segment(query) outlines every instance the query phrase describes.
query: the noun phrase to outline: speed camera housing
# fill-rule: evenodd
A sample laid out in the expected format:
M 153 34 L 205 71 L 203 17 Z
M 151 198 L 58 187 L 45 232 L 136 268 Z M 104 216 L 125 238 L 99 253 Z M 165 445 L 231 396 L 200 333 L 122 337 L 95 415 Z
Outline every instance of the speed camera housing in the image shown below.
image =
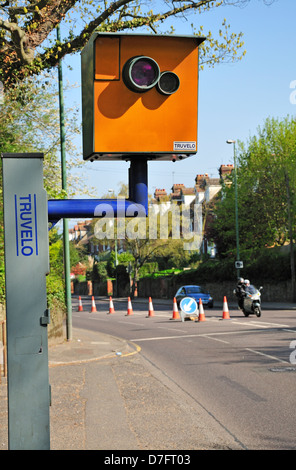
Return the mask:
M 198 49 L 204 38 L 192 36 L 162 36 L 95 33 L 82 52 L 82 101 L 83 123 L 83 159 L 88 160 L 108 160 L 127 159 L 131 156 L 142 155 L 149 159 L 171 160 L 195 154 L 197 150 L 198 78 Z

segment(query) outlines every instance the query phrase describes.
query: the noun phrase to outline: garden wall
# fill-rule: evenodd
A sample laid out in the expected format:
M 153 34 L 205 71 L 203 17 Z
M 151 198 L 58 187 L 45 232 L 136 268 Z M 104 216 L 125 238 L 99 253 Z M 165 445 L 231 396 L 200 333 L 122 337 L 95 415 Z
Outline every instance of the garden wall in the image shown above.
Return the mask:
M 185 283 L 181 284 L 176 275 L 175 277 L 157 278 L 158 279 L 148 278 L 143 278 L 138 283 L 138 293 L 139 297 L 147 297 L 151 296 L 153 298 L 173 299 L 174 296 L 179 287 Z M 257 288 L 258 287 L 263 286 L 262 297 L 262 301 L 271 302 L 292 302 L 291 285 L 291 281 L 283 281 L 275 283 L 265 282 L 261 284 L 251 280 Z M 229 301 L 235 298 L 233 291 L 235 287 L 235 283 L 228 281 L 220 282 L 215 282 L 201 283 L 207 291 L 209 291 L 213 297 L 218 302 L 223 302 L 223 297 L 226 296 Z

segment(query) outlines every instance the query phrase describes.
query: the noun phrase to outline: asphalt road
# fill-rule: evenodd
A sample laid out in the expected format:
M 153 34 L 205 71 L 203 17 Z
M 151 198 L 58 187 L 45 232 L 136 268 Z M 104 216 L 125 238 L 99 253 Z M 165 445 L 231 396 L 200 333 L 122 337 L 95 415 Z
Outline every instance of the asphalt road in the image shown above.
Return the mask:
M 294 428 L 296 403 L 295 390 L 296 368 L 295 354 L 296 342 L 296 316 L 293 310 L 264 310 L 261 317 L 250 316 L 246 318 L 237 310 L 230 310 L 230 320 L 223 320 L 221 309 L 205 309 L 205 322 L 172 320 L 172 305 L 164 305 L 153 302 L 154 316 L 148 317 L 148 303 L 133 302 L 133 315 L 127 315 L 127 303 L 114 300 L 115 314 L 108 314 L 109 306 L 108 301 L 96 300 L 97 312 L 91 312 L 91 298 L 83 302 L 84 312 L 77 312 L 78 299 L 73 299 L 73 326 L 110 334 L 136 343 L 141 349 L 140 353 L 145 360 L 148 367 L 160 381 L 175 390 L 180 400 L 191 400 L 193 406 L 199 406 L 210 419 L 217 424 L 217 429 L 234 439 L 240 449 L 296 449 L 296 441 Z

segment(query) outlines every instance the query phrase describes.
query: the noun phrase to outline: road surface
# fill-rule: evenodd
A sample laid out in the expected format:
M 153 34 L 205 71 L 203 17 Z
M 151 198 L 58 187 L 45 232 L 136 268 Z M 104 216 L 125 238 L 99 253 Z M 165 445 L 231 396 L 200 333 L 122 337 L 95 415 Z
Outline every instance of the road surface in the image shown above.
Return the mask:
M 296 345 L 296 318 L 295 311 L 263 311 L 260 318 L 253 316 L 245 318 L 239 310 L 230 310 L 230 320 L 222 320 L 222 311 L 218 309 L 204 309 L 206 321 L 198 322 L 198 315 L 189 321 L 172 320 L 172 306 L 153 301 L 153 315 L 148 317 L 148 302 L 133 301 L 133 315 L 127 315 L 127 301 L 114 301 L 115 314 L 109 314 L 109 302 L 105 300 L 96 300 L 97 312 L 91 312 L 91 298 L 83 299 L 83 312 L 77 312 L 78 299 L 73 298 L 73 326 L 102 332 L 123 338 L 137 344 L 141 349 L 140 353 L 159 380 L 176 390 L 180 397 L 186 397 L 201 408 L 220 428 L 222 432 L 232 437 L 240 449 L 296 449 L 296 441 L 294 428 L 296 403 L 295 391 L 296 369 L 295 351 Z

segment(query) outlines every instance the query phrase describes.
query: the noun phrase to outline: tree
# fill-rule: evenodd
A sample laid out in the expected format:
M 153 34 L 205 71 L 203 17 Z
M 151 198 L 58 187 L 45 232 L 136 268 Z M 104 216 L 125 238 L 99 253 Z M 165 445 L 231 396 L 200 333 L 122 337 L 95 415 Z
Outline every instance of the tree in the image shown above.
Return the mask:
M 254 175 L 253 195 L 261 193 L 262 205 L 262 213 L 266 217 L 266 221 L 274 233 L 274 244 L 280 244 L 289 243 L 290 247 L 290 257 L 291 277 L 292 295 L 293 301 L 296 301 L 295 267 L 294 256 L 294 247 L 296 212 L 296 195 L 295 191 L 296 183 L 296 119 L 288 116 L 284 119 L 267 119 L 263 127 L 258 129 L 258 137 L 251 139 L 249 143 L 248 152 L 243 152 L 241 158 L 242 164 L 242 168 L 246 167 Z
M 257 129 L 258 135 L 251 138 L 246 146 L 241 146 L 240 162 L 241 190 L 247 210 L 255 212 L 247 221 L 253 220 L 253 226 L 260 209 L 260 230 L 269 235 L 270 239 L 266 238 L 265 243 L 282 245 L 290 239 L 288 218 L 290 198 L 290 212 L 295 214 L 295 199 L 289 188 L 295 187 L 296 131 L 296 119 L 288 117 L 282 120 L 271 118 L 267 119 L 262 127 Z
M 132 239 L 126 238 L 126 243 L 128 251 L 132 254 L 134 259 L 133 264 L 133 279 L 131 296 L 134 297 L 135 291 L 139 277 L 139 271 L 141 267 L 151 259 L 161 249 L 163 244 L 160 240 L 156 240 L 152 241 L 148 237 L 144 238 L 138 238 Z
M 162 257 L 167 267 L 187 267 L 190 262 L 192 253 L 184 249 L 184 243 L 192 241 L 193 235 L 191 232 L 184 237 L 182 230 L 186 230 L 188 224 L 182 223 L 182 217 L 177 205 L 173 203 L 177 209 L 175 213 L 180 215 L 175 220 L 168 206 L 162 214 L 161 202 L 160 205 L 160 211 L 156 210 L 157 203 L 149 206 L 149 213 L 147 218 L 139 216 L 135 217 L 115 218 L 110 207 L 110 212 L 100 219 L 94 219 L 92 223 L 92 229 L 96 239 L 107 241 L 112 250 L 116 239 L 123 240 L 124 248 L 131 256 L 125 265 L 129 264 L 131 268 L 130 274 L 133 280 L 131 296 L 133 297 L 141 268 L 152 260 L 155 261 Z M 121 183 L 119 198 L 124 197 L 127 191 L 127 186 Z M 118 262 L 122 261 L 122 255 L 118 255 Z M 114 192 L 110 195 L 114 198 L 116 193 Z
M 44 153 L 44 186 L 49 197 L 65 197 L 64 191 L 61 190 L 61 178 L 59 144 L 60 135 L 59 130 L 58 109 L 55 98 L 54 87 L 51 86 L 45 90 L 31 80 L 26 80 L 21 86 L 17 86 L 11 90 L 7 90 L 0 106 L 0 153 L 18 152 L 22 153 L 37 152 Z M 62 264 L 60 264 L 61 257 L 57 255 L 58 242 L 54 231 L 50 231 L 50 246 L 51 270 L 47 280 L 49 303 L 61 301 L 64 297 Z M 3 221 L 2 182 L 2 173 L 0 170 L 0 303 L 4 303 L 5 299 Z M 77 133 L 77 127 L 74 119 L 68 121 L 67 131 L 70 138 Z M 77 191 L 75 182 L 70 178 L 69 183 L 70 188 L 69 192 L 73 194 Z M 68 151 L 75 159 L 75 148 L 68 144 Z M 22 89 L 26 86 L 26 98 L 24 101 Z
M 54 78 L 43 74 L 38 81 L 35 77 L 24 81 L 13 88 L 6 91 L 0 104 L 0 152 L 39 152 L 44 153 L 44 180 L 45 188 L 50 198 L 62 198 L 66 196 L 61 187 L 60 140 L 59 113 L 57 100 L 58 96 Z M 87 186 L 74 175 L 72 171 L 82 165 L 81 158 L 74 143 L 75 137 L 79 135 L 80 129 L 78 123 L 78 111 L 75 107 L 65 109 L 66 123 L 65 121 L 66 132 L 68 183 L 68 190 L 69 196 L 87 192 Z
M 94 31 L 109 32 L 114 32 L 147 28 L 153 33 L 157 33 L 161 24 L 174 17 L 179 18 L 186 17 L 193 13 L 201 14 L 223 5 L 245 5 L 251 0 L 154 0 L 150 1 L 132 0 L 100 0 L 96 2 L 88 0 L 82 3 L 77 0 L 23 0 L 20 4 L 19 0 L 1 0 L 0 7 L 0 79 L 6 88 L 15 82 L 22 81 L 25 77 L 38 74 L 43 70 L 55 67 L 61 58 L 81 50 L 85 45 Z M 197 30 L 192 23 L 193 32 L 198 35 L 206 35 L 209 40 L 201 46 L 201 65 L 206 64 L 211 66 L 221 61 L 238 60 L 246 53 L 243 49 L 242 33 L 231 33 L 229 24 L 224 20 L 219 31 L 214 36 L 210 31 L 205 34 L 201 25 Z M 55 29 L 60 23 L 63 28 L 65 36 L 60 42 L 56 39 Z M 275 0 L 261 0 L 266 4 L 270 4 Z M 169 32 L 174 32 L 172 27 Z
M 250 138 L 246 144 L 240 143 L 238 154 L 238 196 L 240 245 L 242 249 L 251 250 L 253 253 L 263 248 L 290 243 L 291 264 L 291 275 L 294 301 L 296 301 L 295 272 L 294 259 L 294 248 L 296 213 L 296 118 L 287 117 L 281 120 L 273 118 L 266 119 L 265 124 L 257 129 L 257 135 Z M 215 219 L 213 223 L 211 235 L 217 244 L 220 256 L 227 256 L 235 251 L 234 193 L 234 184 L 223 186 L 220 200 L 215 209 Z

